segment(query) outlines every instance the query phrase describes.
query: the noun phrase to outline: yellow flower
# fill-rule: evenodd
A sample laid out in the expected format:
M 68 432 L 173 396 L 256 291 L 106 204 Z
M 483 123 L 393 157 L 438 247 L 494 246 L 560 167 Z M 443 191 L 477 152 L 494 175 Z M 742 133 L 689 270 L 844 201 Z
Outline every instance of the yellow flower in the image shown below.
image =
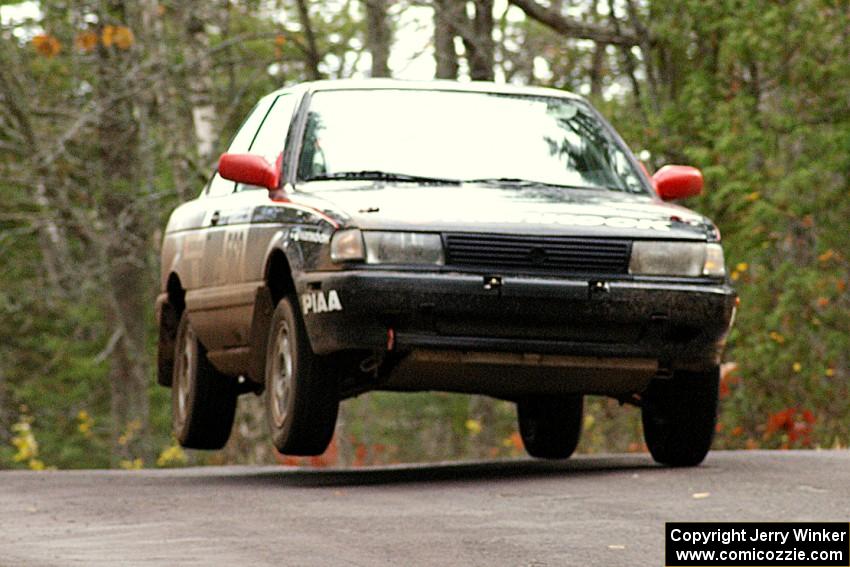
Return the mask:
M 79 422 L 77 428 L 79 432 L 83 434 L 87 438 L 91 438 L 93 434 L 94 419 L 90 416 L 86 410 L 80 410 L 77 415 L 77 418 Z
M 15 434 L 11 441 L 12 445 L 18 450 L 13 457 L 13 462 L 28 462 L 37 457 L 39 447 L 31 428 L 29 421 L 32 418 L 22 417 L 20 421 L 12 426 L 12 432 Z
M 744 262 L 743 262 L 736 264 L 736 270 L 739 272 L 743 272 L 747 271 L 748 267 L 748 263 Z
M 466 428 L 472 435 L 476 435 L 481 432 L 482 428 L 481 424 L 478 420 L 472 419 L 468 419 L 465 423 Z
M 775 331 L 772 331 L 769 333 L 770 339 L 779 344 L 784 344 L 785 340 L 784 336 L 779 333 Z
M 825 372 L 825 375 L 828 377 L 833 377 L 835 374 L 835 370 L 832 368 L 827 368 Z
M 794 362 L 792 366 L 792 368 L 795 373 L 799 373 L 801 371 L 802 367 L 801 363 L 799 362 Z
M 143 460 L 141 458 L 137 458 L 132 460 L 125 459 L 119 462 L 119 466 L 123 469 L 128 470 L 135 470 L 143 468 L 144 464 Z
M 175 465 L 181 465 L 187 463 L 187 457 L 182 448 L 179 445 L 175 444 L 164 449 L 157 458 L 157 467 L 165 467 Z

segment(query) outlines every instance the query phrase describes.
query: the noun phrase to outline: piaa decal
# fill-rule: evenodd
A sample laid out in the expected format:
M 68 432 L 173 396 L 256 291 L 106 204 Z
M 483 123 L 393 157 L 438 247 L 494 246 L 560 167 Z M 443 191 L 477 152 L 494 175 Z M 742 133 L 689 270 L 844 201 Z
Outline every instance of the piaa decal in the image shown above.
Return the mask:
M 315 314 L 336 311 L 342 311 L 343 309 L 338 294 L 336 290 L 329 290 L 326 296 L 322 291 L 302 294 L 301 298 L 302 304 L 302 310 L 304 314 L 317 313 Z

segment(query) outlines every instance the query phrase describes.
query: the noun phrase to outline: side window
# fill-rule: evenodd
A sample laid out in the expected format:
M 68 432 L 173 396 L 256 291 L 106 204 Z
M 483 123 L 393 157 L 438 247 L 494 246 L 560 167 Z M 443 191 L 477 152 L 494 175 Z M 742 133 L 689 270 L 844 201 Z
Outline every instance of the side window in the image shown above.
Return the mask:
M 271 109 L 268 113 L 250 147 L 249 153 L 259 155 L 265 158 L 269 163 L 274 164 L 283 151 L 289 127 L 295 108 L 297 97 L 290 94 L 283 94 L 276 99 Z M 237 190 L 255 189 L 257 187 L 239 184 Z
M 247 153 L 251 147 L 259 126 L 265 117 L 275 99 L 271 97 L 264 97 L 257 104 L 240 127 L 230 144 L 227 151 L 229 153 Z M 208 186 L 207 195 L 214 197 L 227 195 L 234 191 L 234 182 L 223 179 L 216 171 Z

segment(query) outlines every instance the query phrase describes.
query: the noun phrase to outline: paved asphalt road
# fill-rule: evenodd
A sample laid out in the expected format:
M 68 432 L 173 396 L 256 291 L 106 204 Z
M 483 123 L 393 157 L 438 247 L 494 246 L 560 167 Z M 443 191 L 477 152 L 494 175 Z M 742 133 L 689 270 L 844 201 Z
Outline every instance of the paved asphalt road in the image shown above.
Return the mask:
M 813 520 L 850 521 L 850 451 L 826 452 L 714 452 L 700 469 L 667 469 L 655 466 L 647 455 L 581 456 L 560 464 L 527 460 L 406 466 L 349 470 L 316 470 L 242 467 L 136 471 L 0 472 L 0 566 L 35 565 L 143 565 L 147 566 L 208 565 L 595 565 L 662 566 L 664 521 L 762 520 L 767 521 Z

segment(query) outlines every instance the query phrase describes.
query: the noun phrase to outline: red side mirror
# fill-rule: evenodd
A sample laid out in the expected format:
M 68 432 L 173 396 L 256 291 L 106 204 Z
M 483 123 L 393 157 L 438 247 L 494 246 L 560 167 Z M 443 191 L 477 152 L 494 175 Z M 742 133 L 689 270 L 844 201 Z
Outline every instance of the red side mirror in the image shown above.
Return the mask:
M 271 191 L 277 189 L 280 181 L 280 168 L 272 165 L 263 157 L 251 154 L 232 154 L 226 153 L 221 155 L 218 166 L 218 172 L 225 179 L 241 183 L 263 187 Z
M 674 165 L 665 165 L 656 172 L 652 177 L 654 183 L 658 194 L 661 199 L 667 201 L 698 195 L 702 192 L 703 186 L 703 177 L 699 169 L 690 166 Z

